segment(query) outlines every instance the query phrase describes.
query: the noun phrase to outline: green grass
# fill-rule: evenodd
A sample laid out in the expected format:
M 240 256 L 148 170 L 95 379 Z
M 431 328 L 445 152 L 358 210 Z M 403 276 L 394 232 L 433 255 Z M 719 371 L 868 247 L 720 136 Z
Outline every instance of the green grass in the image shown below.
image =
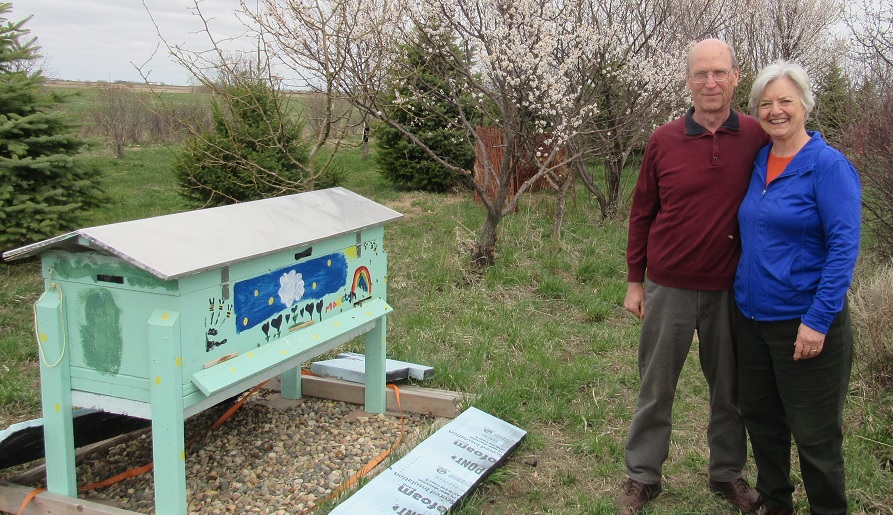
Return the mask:
M 102 185 L 110 201 L 101 209 L 87 214 L 84 221 L 87 226 L 99 225 L 184 211 L 188 208 L 176 190 L 173 168 L 176 148 L 172 146 L 150 146 L 144 147 L 129 148 L 122 159 L 113 159 L 109 152 L 99 152 L 91 159 L 106 172 Z
M 34 318 L 30 308 L 43 290 L 39 266 L 36 261 L 12 265 L 0 263 L 0 430 L 4 429 L 9 423 L 34 416 L 39 416 L 39 388 L 37 356 L 37 348 L 33 330 Z
M 638 322 L 624 311 L 626 221 L 598 219 L 596 206 L 581 186 L 569 207 L 564 236 L 557 241 L 550 238 L 554 200 L 550 192 L 527 195 L 517 213 L 505 219 L 500 231 L 496 263 L 481 275 L 470 272 L 465 263 L 484 216 L 469 194 L 432 194 L 394 191 L 376 172 L 374 162 L 353 149 L 336 158 L 348 173 L 344 186 L 405 214 L 401 220 L 387 225 L 385 244 L 389 256 L 388 301 L 395 309 L 388 322 L 389 357 L 434 366 L 437 376 L 424 385 L 474 394 L 474 405 L 527 430 L 530 436 L 505 464 L 454 514 L 611 514 L 623 475 L 623 447 L 638 388 L 636 361 Z M 845 448 L 853 512 L 889 513 L 893 502 L 893 394 L 871 379 L 871 369 L 857 365 L 846 415 Z M 39 417 L 37 356 L 31 307 L 43 289 L 37 262 L 0 264 L 0 423 Z M 693 346 L 678 389 L 671 453 L 665 468 L 666 493 L 650 505 L 648 514 L 729 513 L 726 504 L 706 490 L 706 389 Z M 187 210 L 173 186 L 171 147 L 129 148 L 124 159 L 116 161 L 102 151 L 93 157 L 106 172 L 104 185 L 113 201 L 86 217 L 86 226 Z M 806 507 L 802 491 L 797 492 L 799 510 Z M 750 464 L 745 476 L 754 480 L 755 470 Z

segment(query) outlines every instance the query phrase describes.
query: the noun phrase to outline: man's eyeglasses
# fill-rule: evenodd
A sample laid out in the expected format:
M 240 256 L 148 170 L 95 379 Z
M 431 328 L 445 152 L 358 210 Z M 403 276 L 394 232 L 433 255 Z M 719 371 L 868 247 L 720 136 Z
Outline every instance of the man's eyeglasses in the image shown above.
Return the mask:
M 719 83 L 727 81 L 731 72 L 724 70 L 717 70 L 719 71 L 705 72 L 699 72 L 689 75 L 694 84 L 705 84 L 710 76 L 712 76 L 715 82 Z

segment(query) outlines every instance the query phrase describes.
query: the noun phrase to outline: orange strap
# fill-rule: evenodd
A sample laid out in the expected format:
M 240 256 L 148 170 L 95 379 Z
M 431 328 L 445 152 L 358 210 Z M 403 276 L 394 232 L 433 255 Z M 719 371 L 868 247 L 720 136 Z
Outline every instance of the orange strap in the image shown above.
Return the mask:
M 267 381 L 264 381 L 256 386 L 249 392 L 241 397 L 240 400 L 231 407 L 208 429 L 186 442 L 185 446 L 188 447 L 200 440 L 211 431 L 217 428 L 231 418 L 234 413 L 247 401 L 247 399 L 265 385 Z M 151 471 L 154 467 L 154 462 L 150 462 L 149 464 L 128 470 L 103 481 L 83 486 L 79 488 L 79 492 L 85 492 L 91 490 L 108 486 L 129 478 Z
M 18 515 L 22 515 L 26 507 L 34 497 L 43 492 L 46 491 L 46 488 L 37 488 L 39 489 L 32 490 L 25 498 L 18 512 Z
M 78 489 L 79 492 L 84 492 L 99 488 L 103 488 L 132 477 L 134 477 L 150 471 L 154 468 L 154 462 L 150 462 L 144 466 L 133 468 L 102 481 L 86 485 Z
M 401 426 L 400 433 L 392 446 L 388 449 L 380 454 L 338 487 L 329 498 L 333 498 L 345 491 L 355 484 L 357 480 L 367 474 L 386 458 L 402 441 L 403 436 L 405 429 L 402 408 L 400 408 L 401 422 Z M 399 389 L 394 385 L 390 384 L 386 386 L 394 390 L 398 406 L 400 406 L 400 398 Z

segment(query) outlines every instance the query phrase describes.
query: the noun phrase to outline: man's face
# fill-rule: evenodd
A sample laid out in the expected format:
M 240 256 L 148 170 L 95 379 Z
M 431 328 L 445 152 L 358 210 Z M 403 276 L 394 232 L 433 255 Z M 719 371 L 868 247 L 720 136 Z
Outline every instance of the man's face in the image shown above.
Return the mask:
M 687 85 L 692 94 L 695 112 L 705 114 L 727 112 L 730 107 L 735 87 L 737 87 L 739 79 L 739 71 L 732 66 L 732 59 L 727 47 L 719 41 L 703 41 L 694 47 L 691 52 L 688 67 Z

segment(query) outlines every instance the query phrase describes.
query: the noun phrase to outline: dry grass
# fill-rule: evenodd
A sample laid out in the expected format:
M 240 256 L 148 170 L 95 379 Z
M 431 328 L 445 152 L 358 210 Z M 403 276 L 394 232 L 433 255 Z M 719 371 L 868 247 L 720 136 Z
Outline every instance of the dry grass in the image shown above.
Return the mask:
M 877 369 L 883 373 L 877 375 L 892 381 L 884 386 L 893 387 L 893 378 L 889 372 L 893 372 L 893 262 L 888 262 L 877 267 L 863 266 L 850 296 L 850 304 L 859 342 L 859 358 L 872 368 Z

